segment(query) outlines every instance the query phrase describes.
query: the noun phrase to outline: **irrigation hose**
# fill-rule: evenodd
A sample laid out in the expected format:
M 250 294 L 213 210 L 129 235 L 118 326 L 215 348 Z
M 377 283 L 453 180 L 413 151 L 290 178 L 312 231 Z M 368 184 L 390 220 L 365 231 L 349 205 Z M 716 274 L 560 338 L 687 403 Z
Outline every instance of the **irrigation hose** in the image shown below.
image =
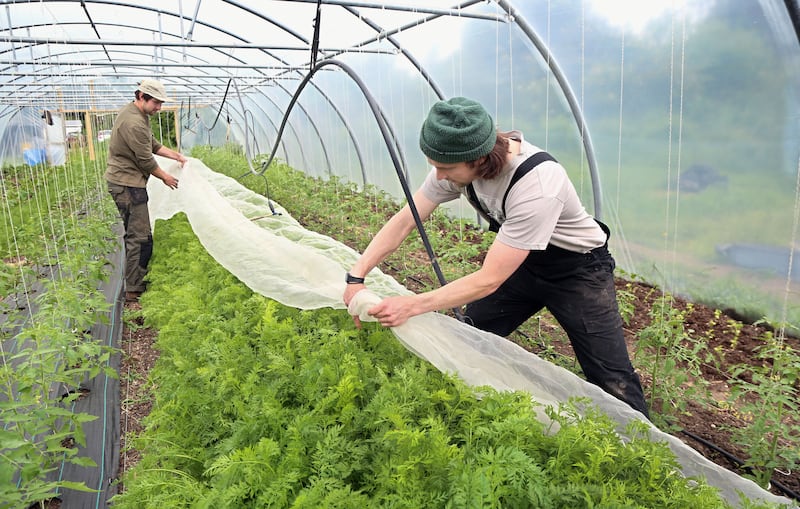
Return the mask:
M 699 442 L 724 456 L 727 459 L 735 463 L 736 465 L 744 468 L 747 473 L 752 473 L 752 468 L 744 466 L 744 461 L 718 446 L 699 436 L 685 430 L 681 430 L 681 433 L 698 442 Z M 788 496 L 796 500 L 800 500 L 800 494 L 792 490 L 781 483 L 773 479 L 769 482 L 783 493 Z
M 298 86 L 285 110 L 274 145 L 267 160 L 262 162 L 262 168 L 267 169 L 275 156 L 289 116 L 302 91 L 317 71 L 328 65 L 336 66 L 347 74 L 359 88 L 368 104 L 378 125 L 388 151 L 416 225 L 419 234 L 430 260 L 433 269 L 442 287 L 447 284 L 429 240 L 416 207 L 403 170 L 402 153 L 399 149 L 399 142 L 388 120 L 367 87 L 354 70 L 342 62 L 332 59 L 328 59 L 320 62 L 313 67 Z M 464 316 L 460 309 L 454 307 L 453 312 L 459 321 L 464 321 Z

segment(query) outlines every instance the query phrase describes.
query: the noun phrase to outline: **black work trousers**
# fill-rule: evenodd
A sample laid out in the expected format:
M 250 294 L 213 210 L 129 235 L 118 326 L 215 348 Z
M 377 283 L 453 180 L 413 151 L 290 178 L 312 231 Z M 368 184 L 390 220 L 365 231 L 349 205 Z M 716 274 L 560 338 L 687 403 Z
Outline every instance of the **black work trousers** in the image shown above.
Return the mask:
M 587 380 L 648 416 L 647 407 L 639 377 L 631 364 L 624 337 L 616 296 L 613 273 L 616 263 L 605 245 L 584 254 L 576 253 L 550 245 L 543 251 L 532 251 L 520 267 L 496 292 L 467 306 L 465 314 L 475 327 L 505 337 L 546 306 L 568 335 L 579 363 Z

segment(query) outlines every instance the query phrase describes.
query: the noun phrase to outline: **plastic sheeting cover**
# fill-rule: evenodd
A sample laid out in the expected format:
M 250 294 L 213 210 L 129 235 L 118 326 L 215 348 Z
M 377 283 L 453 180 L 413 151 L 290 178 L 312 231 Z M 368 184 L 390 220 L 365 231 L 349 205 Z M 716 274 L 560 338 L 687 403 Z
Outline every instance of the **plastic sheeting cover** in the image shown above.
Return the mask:
M 273 202 L 277 214 L 271 214 L 268 199 L 245 188 L 234 179 L 214 172 L 192 157 L 183 169 L 174 161 L 159 158 L 160 166 L 180 179 L 179 189 L 171 190 L 158 179 L 150 179 L 149 187 L 151 222 L 169 218 L 179 212 L 185 213 L 201 243 L 218 262 L 254 291 L 289 306 L 304 309 L 343 308 L 344 274 L 358 256 L 357 252 L 331 238 L 305 229 L 282 208 Z M 394 334 L 410 351 L 430 362 L 442 372 L 455 373 L 471 386 L 490 386 L 498 390 L 522 390 L 531 394 L 533 400 L 546 406 L 566 401 L 571 397 L 586 397 L 617 422 L 620 434 L 631 419 L 644 419 L 641 414 L 570 372 L 546 361 L 501 337 L 481 331 L 440 313 L 425 313 L 392 330 Z M 703 477 L 732 505 L 739 506 L 739 492 L 751 499 L 791 505 L 791 501 L 765 491 L 755 483 L 716 465 L 676 438 L 651 426 L 651 440 L 667 442 L 682 466 L 684 475 Z M 365 311 L 383 296 L 411 293 L 391 277 L 375 269 L 369 275 L 369 289 L 359 293 L 351 304 L 350 314 L 358 314 L 362 320 L 372 320 Z

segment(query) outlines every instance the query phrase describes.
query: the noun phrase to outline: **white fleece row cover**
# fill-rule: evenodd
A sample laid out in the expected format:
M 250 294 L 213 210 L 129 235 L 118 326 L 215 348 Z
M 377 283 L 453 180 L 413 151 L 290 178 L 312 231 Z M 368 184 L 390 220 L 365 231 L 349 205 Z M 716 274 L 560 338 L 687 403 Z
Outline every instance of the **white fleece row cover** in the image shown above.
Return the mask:
M 177 212 L 184 212 L 200 242 L 217 261 L 255 292 L 288 306 L 302 309 L 333 308 L 343 309 L 344 273 L 357 259 L 359 253 L 333 239 L 305 229 L 278 204 L 273 202 L 274 216 L 266 198 L 247 189 L 236 180 L 213 171 L 196 159 L 190 158 L 182 169 L 175 161 L 158 157 L 160 167 L 179 178 L 179 189 L 171 190 L 156 178 L 151 178 L 148 187 L 151 222 L 172 217 Z M 573 397 L 585 397 L 616 421 L 621 435 L 630 419 L 645 419 L 640 413 L 565 369 L 544 360 L 506 339 L 477 329 L 441 313 L 427 313 L 411 319 L 405 324 L 391 331 L 411 351 L 444 372 L 454 373 L 471 386 L 490 386 L 498 390 L 521 390 L 530 393 L 533 401 L 544 406 L 554 406 Z M 676 438 L 651 426 L 651 440 L 667 442 L 679 460 L 684 475 L 705 478 L 733 506 L 740 506 L 738 491 L 751 499 L 791 505 L 791 500 L 768 493 L 753 482 L 715 464 Z M 368 275 L 369 289 L 359 293 L 351 304 L 350 312 L 365 321 L 374 320 L 365 311 L 383 296 L 411 293 L 391 277 L 375 269 Z M 544 423 L 550 421 L 540 409 L 539 414 Z

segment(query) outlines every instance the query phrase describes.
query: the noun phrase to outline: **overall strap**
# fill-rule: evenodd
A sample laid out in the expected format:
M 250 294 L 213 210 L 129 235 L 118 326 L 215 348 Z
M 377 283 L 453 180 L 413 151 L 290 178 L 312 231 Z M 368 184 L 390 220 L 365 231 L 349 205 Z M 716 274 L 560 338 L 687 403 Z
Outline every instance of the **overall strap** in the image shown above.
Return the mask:
M 503 216 L 505 216 L 505 206 L 507 197 L 514 184 L 526 174 L 535 168 L 540 164 L 547 161 L 558 162 L 550 154 L 544 151 L 541 151 L 531 156 L 519 165 L 511 179 L 502 200 L 502 208 Z
M 490 216 L 489 217 L 488 211 L 485 210 L 478 199 L 473 186 L 471 182 L 467 186 L 467 197 L 469 202 L 484 219 L 489 223 L 489 227 L 490 231 L 498 232 L 500 224 Z
M 502 212 L 505 217 L 505 203 L 508 195 L 512 187 L 519 179 L 542 163 L 548 161 L 556 161 L 549 153 L 542 151 L 531 156 L 522 162 L 517 168 L 509 183 L 502 200 Z M 489 230 L 495 232 L 499 231 L 500 224 L 495 220 L 489 216 L 488 212 L 481 206 L 474 189 L 471 183 L 467 185 L 467 197 L 472 206 L 489 222 Z

